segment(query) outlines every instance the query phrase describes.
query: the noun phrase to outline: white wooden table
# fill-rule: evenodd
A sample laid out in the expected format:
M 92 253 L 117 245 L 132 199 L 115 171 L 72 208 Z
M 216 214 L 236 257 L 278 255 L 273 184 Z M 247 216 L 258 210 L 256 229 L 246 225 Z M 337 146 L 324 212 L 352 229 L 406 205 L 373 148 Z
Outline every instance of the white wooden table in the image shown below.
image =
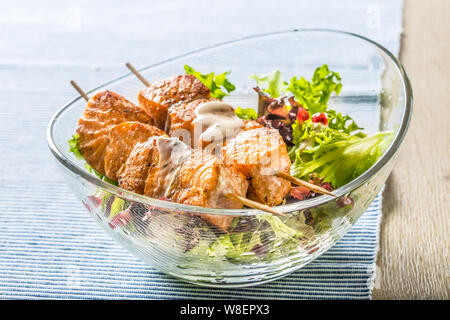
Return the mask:
M 446 0 L 410 0 L 406 2 L 404 33 L 401 52 L 401 59 L 411 79 L 414 92 L 414 113 L 410 128 L 395 168 L 389 179 L 384 193 L 383 216 L 381 231 L 377 286 L 373 293 L 374 299 L 450 299 L 450 129 L 450 22 L 447 15 L 450 10 L 450 1 Z

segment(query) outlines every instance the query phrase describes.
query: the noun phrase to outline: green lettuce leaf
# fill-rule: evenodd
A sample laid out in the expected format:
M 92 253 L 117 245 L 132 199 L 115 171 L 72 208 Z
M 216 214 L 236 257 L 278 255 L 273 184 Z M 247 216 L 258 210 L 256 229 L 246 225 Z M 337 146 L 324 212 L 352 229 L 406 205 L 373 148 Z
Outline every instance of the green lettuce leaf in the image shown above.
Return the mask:
M 227 234 L 219 238 L 217 243 L 213 244 L 211 248 L 215 253 L 220 252 L 222 249 L 225 253 L 225 258 L 233 260 L 241 260 L 241 261 L 253 258 L 257 255 L 251 250 L 257 245 L 261 245 L 262 244 L 258 233 L 246 232 L 237 233 Z
M 287 90 L 293 94 L 295 98 L 302 106 L 308 110 L 311 115 L 320 112 L 325 112 L 327 109 L 327 104 L 330 97 L 333 92 L 339 95 L 342 88 L 341 78 L 337 72 L 330 71 L 325 63 L 323 66 L 317 68 L 315 71 L 311 82 L 307 81 L 303 76 L 298 80 L 296 76 L 292 78 L 288 87 Z
M 286 246 L 286 242 L 289 242 L 293 240 L 297 240 L 301 238 L 304 234 L 300 230 L 292 228 L 286 224 L 278 217 L 271 215 L 263 215 L 257 217 L 261 221 L 265 221 L 269 223 L 274 234 L 273 249 L 282 246 Z M 298 243 L 295 244 L 298 245 Z
M 259 222 L 259 227 L 255 228 L 250 231 L 230 233 L 221 236 L 208 247 L 205 249 L 209 257 L 218 257 L 223 256 L 231 261 L 240 262 L 248 262 L 254 260 L 264 259 L 269 260 L 288 255 L 294 252 L 298 252 L 298 249 L 301 244 L 301 239 L 306 236 L 310 237 L 314 234 L 314 230 L 309 226 L 305 224 L 305 220 L 303 214 L 298 214 L 288 218 L 284 222 L 278 217 L 270 215 L 263 215 L 256 217 Z
M 79 146 L 79 139 L 80 137 L 78 133 L 75 133 L 70 140 L 68 140 L 69 147 L 69 151 L 73 153 L 76 157 L 78 159 L 83 159 L 83 157 L 81 154 Z
M 115 217 L 118 214 L 125 209 L 126 202 L 125 201 L 125 200 L 115 197 L 114 201 L 112 202 L 111 207 L 109 218 L 111 219 Z
M 289 154 L 293 163 L 291 166 L 291 174 L 299 178 L 306 178 L 312 173 L 316 173 L 326 181 L 331 183 L 334 188 L 342 186 L 356 178 L 372 166 L 384 152 L 391 141 L 393 134 L 392 132 L 381 132 L 367 137 L 363 134 L 358 134 L 352 135 L 329 128 L 319 124 L 313 124 L 309 120 L 302 124 L 296 123 L 294 127 L 294 140 L 295 146 L 290 149 Z
M 268 94 L 273 98 L 277 98 L 285 94 L 286 90 L 286 84 L 283 80 L 283 76 L 280 71 L 277 69 L 272 72 L 264 75 L 253 75 L 249 78 L 256 80 L 257 85 L 260 89 Z
M 235 113 L 240 119 L 249 120 L 256 120 L 257 118 L 257 113 L 254 109 L 250 108 L 245 108 L 237 107 L 235 111 Z
M 348 115 L 343 115 L 339 112 L 338 114 L 335 110 L 328 109 L 326 112 L 327 114 L 328 122 L 328 126 L 333 129 L 347 133 L 350 133 L 357 130 L 361 130 L 364 128 L 359 127 L 352 118 Z
M 211 95 L 213 98 L 222 99 L 226 96 L 231 92 L 235 90 L 235 86 L 225 77 L 231 73 L 230 71 L 222 73 L 217 75 L 213 72 L 208 74 L 202 74 L 191 67 L 185 64 L 184 68 L 186 73 L 193 75 L 203 83 L 207 87 L 211 90 Z M 223 89 L 226 91 L 224 93 Z

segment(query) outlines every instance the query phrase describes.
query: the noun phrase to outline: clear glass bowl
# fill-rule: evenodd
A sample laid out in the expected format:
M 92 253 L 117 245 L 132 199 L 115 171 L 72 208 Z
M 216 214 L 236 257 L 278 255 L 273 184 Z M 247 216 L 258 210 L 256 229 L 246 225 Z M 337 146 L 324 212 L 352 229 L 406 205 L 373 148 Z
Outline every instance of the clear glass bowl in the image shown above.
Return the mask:
M 340 197 L 351 197 L 351 201 L 324 196 L 278 206 L 277 210 L 286 213 L 286 217 L 276 217 L 291 228 L 278 234 L 269 231 L 265 213 L 252 209 L 232 210 L 204 208 L 178 204 L 134 194 L 102 181 L 85 169 L 84 162 L 77 159 L 69 151 L 67 142 L 75 131 L 77 121 L 83 112 L 86 102 L 80 97 L 73 100 L 56 113 L 49 123 L 47 138 L 51 150 L 60 165 L 71 188 L 90 213 L 111 237 L 142 260 L 163 272 L 199 285 L 219 287 L 240 287 L 272 281 L 298 269 L 317 258 L 339 240 L 364 212 L 382 187 L 392 169 L 396 155 L 407 130 L 412 110 L 412 95 L 410 83 L 402 66 L 392 54 L 377 43 L 358 35 L 332 30 L 293 30 L 249 37 L 198 50 L 142 69 L 143 75 L 151 82 L 184 72 L 183 67 L 186 63 L 203 72 L 220 72 L 231 70 L 230 80 L 238 88 L 227 100 L 235 106 L 257 107 L 257 96 L 251 88 L 254 84 L 249 75 L 267 73 L 278 67 L 287 78 L 298 75 L 310 78 L 315 68 L 326 63 L 333 70 L 339 72 L 343 80 L 343 89 L 340 95 L 331 99 L 330 106 L 350 115 L 369 133 L 393 129 L 395 137 L 383 156 L 367 172 L 334 192 Z M 135 102 L 142 85 L 133 75 L 127 74 L 88 92 L 91 96 L 96 92 L 106 89 L 117 92 Z M 226 234 L 199 219 L 202 214 L 235 216 L 234 227 Z

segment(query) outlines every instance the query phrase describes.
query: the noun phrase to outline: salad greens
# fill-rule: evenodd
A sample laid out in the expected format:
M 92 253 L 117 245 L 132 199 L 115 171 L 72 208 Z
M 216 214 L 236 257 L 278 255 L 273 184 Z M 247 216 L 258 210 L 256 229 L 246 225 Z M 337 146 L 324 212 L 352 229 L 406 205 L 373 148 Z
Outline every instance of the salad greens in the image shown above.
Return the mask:
M 342 186 L 359 176 L 374 164 L 382 154 L 391 141 L 392 136 L 391 132 L 378 133 L 368 137 L 360 131 L 361 129 L 351 117 L 329 108 L 328 101 L 333 93 L 339 95 L 342 88 L 341 78 L 338 73 L 330 70 L 326 64 L 315 69 L 311 82 L 302 77 L 298 79 L 295 75 L 291 78 L 290 83 L 282 82 L 283 77 L 278 69 L 263 76 L 251 76 L 256 80 L 258 85 L 263 86 L 263 91 L 275 98 L 283 94 L 292 94 L 299 113 L 307 111 L 306 117 L 299 118 L 291 123 L 292 145 L 288 149 L 291 160 L 291 174 L 299 178 L 308 178 L 310 174 L 315 173 L 325 181 L 330 183 L 335 188 Z
M 126 204 L 125 200 L 115 197 L 111 205 L 109 218 L 113 218 L 116 216 L 125 209 Z
M 235 111 L 236 115 L 240 118 L 246 120 L 256 120 L 257 118 L 257 112 L 252 108 L 245 108 L 237 107 Z
M 328 108 L 328 101 L 332 93 L 339 95 L 342 89 L 341 76 L 336 72 L 330 71 L 326 64 L 316 68 L 311 82 L 302 77 L 298 79 L 296 76 L 292 77 L 289 83 L 283 81 L 283 76 L 280 71 L 276 69 L 272 72 L 261 76 L 253 75 L 249 78 L 255 79 L 257 84 L 262 90 L 273 98 L 277 98 L 283 95 L 291 94 L 298 103 L 312 115 L 323 112 L 327 114 L 330 128 L 343 131 L 349 133 L 353 131 L 363 129 L 357 126 L 354 120 L 349 116 L 338 113 L 334 110 Z
M 73 153 L 76 157 L 78 159 L 83 159 L 83 157 L 80 151 L 79 146 L 79 138 L 80 138 L 79 134 L 75 133 L 72 137 L 72 138 L 68 140 L 69 147 L 69 151 Z
M 291 169 L 291 174 L 297 177 L 307 177 L 312 173 L 316 173 L 325 181 L 330 182 L 332 186 L 339 187 L 344 185 L 358 177 L 373 165 L 383 153 L 386 148 L 389 144 L 392 136 L 392 132 L 381 132 L 368 137 L 361 137 L 361 135 L 351 135 L 326 127 L 321 124 L 314 124 L 309 120 L 302 125 L 295 123 L 294 134 L 299 142 L 289 150 L 290 155 L 293 162 Z
M 323 112 L 327 111 L 327 104 L 330 97 L 333 92 L 339 95 L 342 88 L 341 78 L 338 73 L 329 70 L 326 64 L 315 70 L 312 81 L 309 81 L 302 77 L 298 79 L 294 76 L 291 80 L 289 85 L 286 90 L 291 93 L 300 104 L 312 115 L 319 112 Z
M 326 112 L 328 119 L 328 124 L 329 128 L 339 131 L 347 133 L 350 133 L 357 130 L 361 130 L 364 128 L 359 127 L 352 118 L 348 115 L 342 115 L 341 113 L 331 109 L 327 109 Z
M 235 86 L 225 77 L 232 72 L 228 71 L 217 75 L 213 72 L 206 74 L 202 74 L 186 64 L 184 67 L 186 74 L 190 74 L 195 76 L 199 80 L 207 87 L 211 90 L 211 96 L 214 98 L 221 99 L 228 95 L 231 92 L 235 90 Z M 227 93 L 222 90 L 225 89 Z
M 300 214 L 286 218 L 285 223 L 278 217 L 271 215 L 262 215 L 255 218 L 254 225 L 251 230 L 239 232 L 237 228 L 231 227 L 232 232 L 218 236 L 217 240 L 210 243 L 201 242 L 196 248 L 192 249 L 191 254 L 196 255 L 206 251 L 210 258 L 223 257 L 231 261 L 239 263 L 262 259 L 269 260 L 289 254 L 291 252 L 297 252 L 302 240 L 311 237 L 314 233 L 313 228 L 305 223 L 304 216 Z M 239 218 L 235 218 L 232 223 L 236 226 L 238 224 Z M 249 220 L 247 223 L 252 224 Z
M 255 79 L 258 87 L 259 87 L 273 98 L 277 98 L 285 94 L 286 84 L 283 80 L 283 76 L 280 71 L 277 69 L 272 72 L 261 76 L 255 75 L 250 76 L 251 79 Z

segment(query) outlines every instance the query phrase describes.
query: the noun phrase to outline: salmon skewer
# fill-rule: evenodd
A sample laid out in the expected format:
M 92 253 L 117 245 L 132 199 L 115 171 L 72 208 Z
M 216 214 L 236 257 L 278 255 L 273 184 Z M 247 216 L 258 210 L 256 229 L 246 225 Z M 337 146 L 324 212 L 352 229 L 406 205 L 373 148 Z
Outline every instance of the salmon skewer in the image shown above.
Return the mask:
M 290 162 L 284 142 L 278 132 L 274 129 L 265 128 L 253 121 L 245 123 L 236 117 L 233 108 L 229 106 L 230 119 L 234 117 L 238 125 L 242 123 L 239 131 L 243 129 L 256 130 L 249 139 L 239 138 L 235 140 L 242 144 L 238 149 L 235 144 L 230 148 L 223 148 L 223 155 L 212 150 L 208 150 L 221 158 L 225 157 L 230 163 L 237 164 L 238 170 L 250 179 L 250 189 L 249 198 L 269 206 L 274 206 L 280 204 L 289 192 L 291 188 L 290 182 L 273 174 L 281 172 L 289 175 Z M 217 99 L 211 98 L 209 89 L 205 86 L 195 77 L 191 75 L 182 75 L 158 82 L 145 88 L 139 95 L 140 106 L 153 116 L 157 114 L 160 123 L 165 122 L 164 129 L 171 136 L 175 136 L 192 147 L 208 148 L 208 141 L 199 139 L 208 128 L 204 128 L 202 123 L 194 123 L 197 117 L 196 110 L 199 106 L 209 103 L 222 103 Z M 275 150 L 281 159 L 261 166 L 261 162 L 267 160 Z M 269 137 L 270 144 L 264 144 L 264 148 L 258 148 L 258 143 Z M 248 151 L 261 153 L 249 156 Z M 188 95 L 184 90 L 194 90 Z M 233 137 L 222 142 L 227 144 Z M 181 88 L 182 92 L 176 92 L 177 88 Z M 132 71 L 136 73 L 135 69 L 131 67 Z M 161 106 L 165 106 L 162 113 Z
M 215 157 L 190 148 L 177 139 L 170 139 L 162 130 L 147 124 L 135 121 L 127 121 L 114 125 L 120 119 L 129 120 L 128 112 L 124 112 L 121 118 L 108 119 L 107 114 L 116 116 L 117 110 L 121 110 L 118 101 L 122 102 L 125 107 L 139 109 L 116 93 L 102 92 L 93 97 L 113 96 L 115 103 L 108 108 L 105 101 L 100 99 L 89 100 L 83 117 L 78 124 L 77 132 L 84 134 L 84 143 L 92 145 L 92 149 L 87 149 L 91 161 L 104 169 L 102 173 L 114 180 L 118 180 L 120 188 L 157 198 L 163 198 L 179 203 L 216 208 L 238 209 L 245 205 L 275 214 L 282 215 L 276 211 L 244 198 L 248 187 L 247 179 L 232 165 L 225 165 Z M 232 216 L 202 215 L 206 220 L 220 228 L 226 230 L 231 222 Z M 101 138 L 99 132 L 104 133 L 102 142 L 98 144 L 91 143 Z M 88 122 L 84 121 L 87 111 L 90 116 Z M 83 97 L 88 96 L 76 85 Z M 79 150 L 84 157 L 86 150 Z M 94 145 L 102 150 L 94 150 Z M 103 103 L 94 103 L 99 100 Z
M 104 159 L 105 167 L 105 175 L 113 180 L 117 181 L 125 167 L 125 163 L 134 147 L 138 143 L 147 141 L 150 137 L 157 136 L 167 136 L 163 131 L 153 126 L 144 124 L 137 122 L 123 122 L 120 124 L 116 125 L 110 129 L 108 137 L 109 139 L 108 144 L 105 150 L 105 155 Z
M 164 131 L 167 115 L 167 111 L 170 106 L 176 103 L 183 102 L 189 102 L 197 99 L 210 98 L 210 90 L 199 81 L 195 76 L 184 74 L 167 79 L 159 81 L 143 89 L 139 94 L 138 98 L 140 107 L 149 115 L 152 120 L 152 125 Z

